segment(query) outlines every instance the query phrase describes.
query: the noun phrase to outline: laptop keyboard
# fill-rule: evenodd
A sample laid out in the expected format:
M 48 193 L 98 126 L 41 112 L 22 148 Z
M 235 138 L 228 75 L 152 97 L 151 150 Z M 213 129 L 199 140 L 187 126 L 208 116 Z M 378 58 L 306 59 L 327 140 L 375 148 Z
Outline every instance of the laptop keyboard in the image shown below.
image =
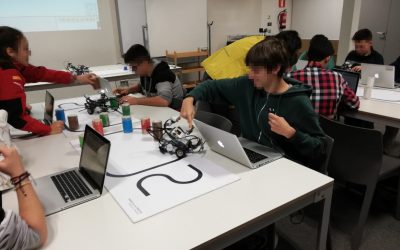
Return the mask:
M 85 183 L 84 183 L 75 171 L 73 170 L 74 171 L 70 171 L 62 173 L 57 175 L 51 176 L 51 179 L 55 185 L 65 202 L 69 202 L 86 196 L 92 193 Z
M 256 163 L 260 161 L 268 158 L 267 156 L 263 155 L 249 149 L 245 148 L 243 148 L 245 152 L 251 163 Z

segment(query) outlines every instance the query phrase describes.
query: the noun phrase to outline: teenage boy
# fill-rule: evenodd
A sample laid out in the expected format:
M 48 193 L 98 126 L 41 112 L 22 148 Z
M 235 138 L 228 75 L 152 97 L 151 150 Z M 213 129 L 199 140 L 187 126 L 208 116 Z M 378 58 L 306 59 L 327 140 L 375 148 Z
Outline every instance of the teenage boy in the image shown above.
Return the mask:
M 332 119 L 336 113 L 339 106 L 351 109 L 358 109 L 360 104 L 359 99 L 344 79 L 339 73 L 326 69 L 328 63 L 330 58 L 335 53 L 332 45 L 328 38 L 323 35 L 315 35 L 310 42 L 310 46 L 307 53 L 308 63 L 304 69 L 288 73 L 287 77 L 295 79 L 307 85 L 311 86 L 313 90 L 310 98 L 316 112 L 321 115 L 325 116 Z
M 309 98 L 311 87 L 299 83 L 291 79 L 283 79 L 283 75 L 290 66 L 290 56 L 284 43 L 276 38 L 269 38 L 258 43 L 251 48 L 246 56 L 245 62 L 250 69 L 249 75 L 236 78 L 206 81 L 190 92 L 183 102 L 180 116 L 188 120 L 190 128 L 195 114 L 194 101 L 209 101 L 222 104 L 231 103 L 238 109 L 241 119 L 242 136 L 262 144 L 281 149 L 287 157 L 313 168 L 318 168 L 321 162 L 323 153 L 323 140 L 324 134 L 318 123 L 318 117 L 313 108 Z
M 149 53 L 145 47 L 139 44 L 135 44 L 129 48 L 127 52 L 124 56 L 124 62 L 130 64 L 132 69 L 140 78 L 140 83 L 130 87 L 124 88 L 118 88 L 114 90 L 114 93 L 126 95 L 120 99 L 121 103 L 125 102 L 131 105 L 142 105 L 166 107 L 170 107 L 179 111 L 185 91 L 179 79 L 170 69 L 168 64 L 166 62 L 157 60 L 151 58 Z M 137 93 L 139 92 L 145 96 L 138 99 L 138 97 L 128 96 L 129 93 Z
M 360 64 L 362 63 L 377 64 L 384 65 L 384 60 L 381 54 L 373 49 L 372 37 L 372 33 L 368 28 L 359 30 L 353 35 L 352 40 L 354 41 L 355 49 L 348 54 L 345 61 L 350 61 L 357 64 L 350 69 L 353 71 L 359 72 L 362 70 Z

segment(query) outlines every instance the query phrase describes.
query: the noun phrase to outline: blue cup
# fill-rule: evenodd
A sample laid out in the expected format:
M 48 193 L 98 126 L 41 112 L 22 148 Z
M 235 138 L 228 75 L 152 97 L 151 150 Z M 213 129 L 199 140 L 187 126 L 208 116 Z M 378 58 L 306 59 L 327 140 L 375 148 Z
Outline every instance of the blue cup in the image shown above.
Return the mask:
M 122 118 L 122 122 L 123 132 L 126 133 L 132 133 L 133 131 L 132 121 L 130 116 L 123 116 Z
M 57 121 L 61 121 L 65 122 L 66 121 L 65 116 L 65 114 L 64 109 L 60 108 L 57 108 L 55 111 L 55 113 Z

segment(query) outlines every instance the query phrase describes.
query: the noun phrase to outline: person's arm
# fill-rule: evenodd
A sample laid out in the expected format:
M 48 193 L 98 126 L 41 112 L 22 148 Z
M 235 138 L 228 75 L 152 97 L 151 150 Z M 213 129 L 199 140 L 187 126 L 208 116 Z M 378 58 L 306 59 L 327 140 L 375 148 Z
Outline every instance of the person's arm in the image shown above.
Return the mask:
M 76 76 L 69 72 L 57 70 L 47 69 L 46 67 L 29 65 L 27 66 L 17 65 L 21 73 L 25 78 L 27 82 L 39 82 L 39 81 L 56 83 L 67 84 L 76 82 L 86 84 L 91 84 L 94 88 L 98 88 L 99 82 L 98 84 L 98 79 L 96 75 L 92 73 L 85 74 Z
M 343 96 L 341 97 L 340 104 L 344 104 L 347 108 L 354 109 L 358 109 L 360 105 L 360 102 L 358 97 L 353 90 L 349 87 L 347 82 L 342 78 L 341 81 L 340 85 L 343 86 L 344 90 L 343 91 Z
M 113 92 L 114 94 L 127 95 L 131 93 L 134 94 L 134 93 L 138 93 L 140 90 L 140 84 L 135 84 L 135 85 L 128 87 L 119 87 L 113 90 Z
M 46 224 L 44 211 L 42 206 L 28 178 L 21 182 L 19 186 L 16 190 L 19 207 L 19 214 L 22 219 L 26 222 L 28 226 L 39 233 L 40 239 L 40 245 L 42 245 L 46 242 L 47 238 L 47 228 Z M 15 148 L 0 147 L 0 152 L 4 158 L 0 163 L 0 171 L 8 175 L 12 178 L 19 176 L 25 172 L 20 158 Z
M 8 123 L 14 127 L 18 129 L 34 133 L 40 135 L 44 135 L 60 133 L 63 128 L 63 122 L 55 122 L 50 126 L 46 125 L 27 114 L 26 110 L 26 105 L 23 100 L 23 98 L 17 98 L 15 99 L 0 101 L 0 106 L 8 112 Z
M 160 96 L 148 97 L 143 97 L 139 98 L 130 96 L 125 96 L 121 98 L 120 102 L 123 103 L 125 102 L 130 104 L 131 105 L 143 105 L 152 106 L 167 107 L 169 106 L 169 102 Z
M 187 96 L 192 96 L 196 101 L 200 100 L 214 103 L 219 104 L 227 104 L 227 105 L 231 104 L 235 105 L 236 101 L 241 99 L 243 94 L 241 91 L 240 84 L 247 84 L 248 78 L 247 76 L 243 76 L 238 78 L 217 80 L 212 80 L 204 82 L 194 88 Z
M 39 81 L 48 82 L 66 84 L 73 82 L 76 78 L 69 72 L 56 70 L 48 69 L 42 66 L 37 66 L 29 65 L 27 66 L 17 65 L 19 72 L 23 75 L 26 80 L 27 83 L 34 82 L 41 82 Z

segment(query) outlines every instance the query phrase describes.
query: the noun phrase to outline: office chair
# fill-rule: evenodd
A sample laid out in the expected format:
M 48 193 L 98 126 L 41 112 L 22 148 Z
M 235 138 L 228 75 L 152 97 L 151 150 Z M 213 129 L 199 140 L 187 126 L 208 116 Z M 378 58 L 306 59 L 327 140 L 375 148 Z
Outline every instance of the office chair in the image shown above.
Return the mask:
M 400 159 L 384 155 L 382 145 L 382 135 L 379 131 L 375 130 L 351 126 L 320 116 L 320 124 L 325 133 L 334 138 L 334 143 L 330 160 L 328 166 L 328 175 L 335 179 L 335 182 L 340 181 L 347 183 L 353 183 L 366 187 L 365 192 L 357 224 L 354 229 L 351 239 L 351 245 L 352 249 L 358 249 L 361 244 L 364 228 L 369 211 L 374 192 L 378 181 L 385 179 L 394 175 L 399 175 L 400 171 Z M 398 191 L 395 216 L 398 220 L 400 216 L 400 195 Z
M 196 119 L 214 127 L 218 128 L 227 132 L 231 132 L 232 126 L 232 125 L 231 121 L 224 117 L 220 115 L 213 113 L 205 111 L 197 111 L 195 115 L 195 119 Z

